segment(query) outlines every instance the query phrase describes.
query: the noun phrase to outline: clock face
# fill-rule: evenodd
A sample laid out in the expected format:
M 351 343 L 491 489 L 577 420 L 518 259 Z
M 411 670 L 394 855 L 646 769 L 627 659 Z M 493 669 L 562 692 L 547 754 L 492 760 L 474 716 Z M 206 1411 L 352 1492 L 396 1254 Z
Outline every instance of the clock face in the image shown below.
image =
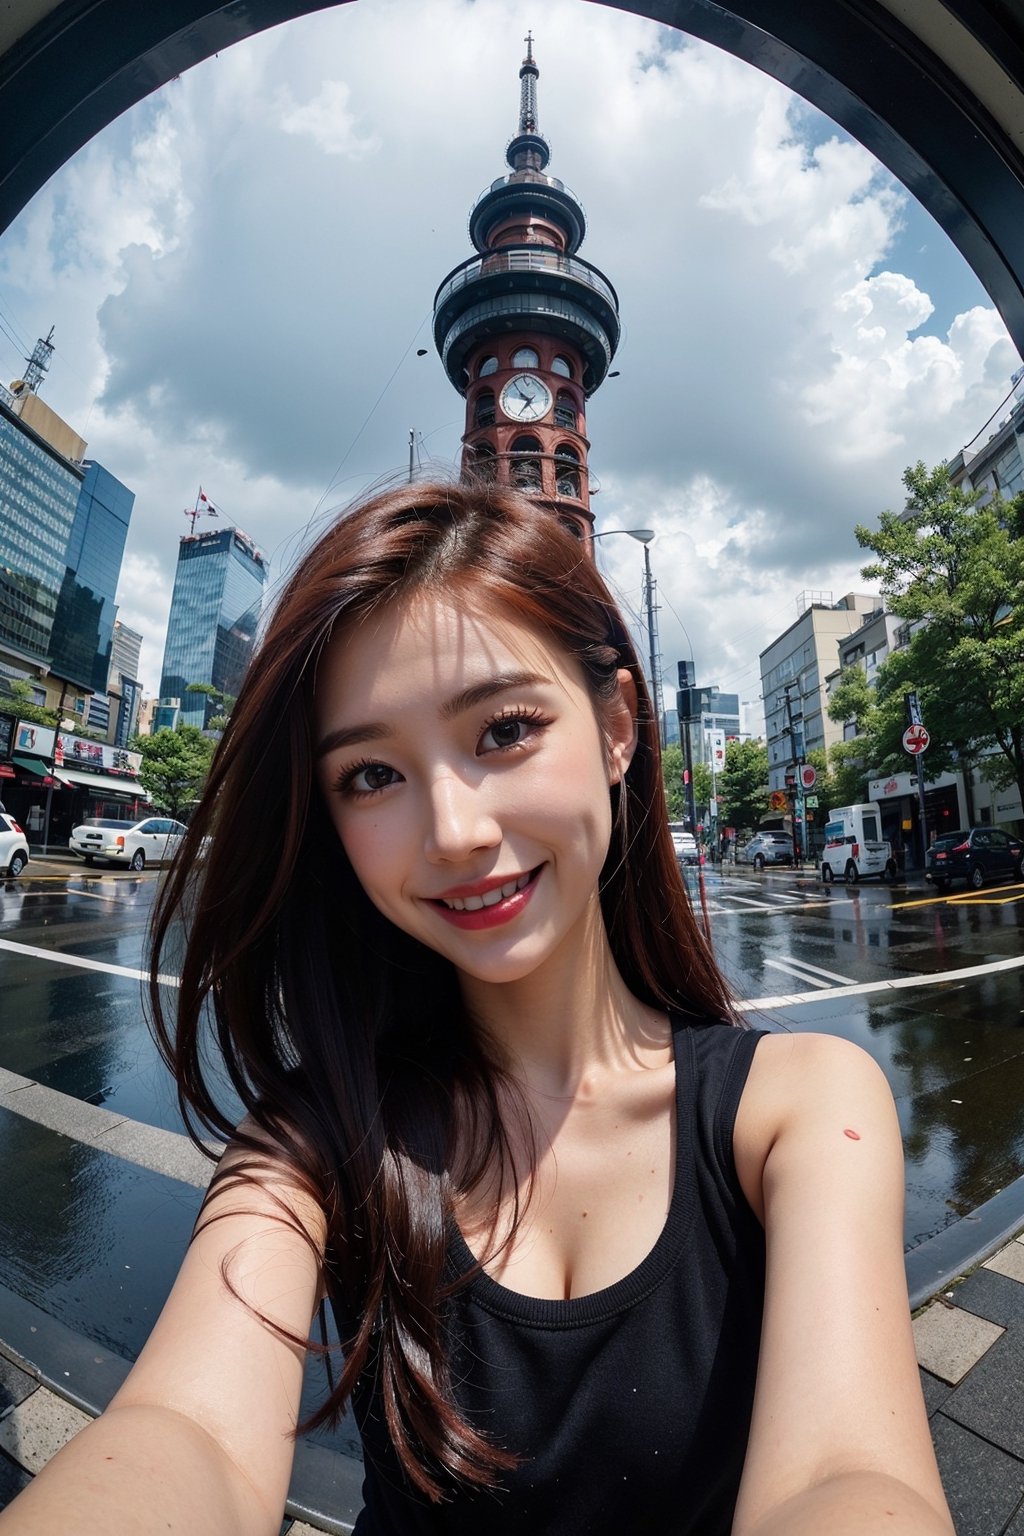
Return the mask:
M 552 394 L 540 378 L 524 372 L 513 377 L 502 389 L 500 400 L 502 410 L 506 417 L 519 422 L 533 422 L 538 420 L 550 410 L 552 403 Z

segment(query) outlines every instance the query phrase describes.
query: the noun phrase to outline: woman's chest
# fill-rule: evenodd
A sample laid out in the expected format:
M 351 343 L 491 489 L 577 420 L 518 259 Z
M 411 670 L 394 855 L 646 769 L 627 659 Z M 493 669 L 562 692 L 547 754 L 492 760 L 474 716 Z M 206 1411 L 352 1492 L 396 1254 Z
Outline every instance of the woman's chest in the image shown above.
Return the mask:
M 674 1192 L 677 1137 L 675 1079 L 671 1066 L 645 1085 L 643 1094 L 616 1104 L 595 1102 L 576 1105 L 562 1116 L 549 1113 L 538 1129 L 538 1144 L 532 1176 L 520 1185 L 520 1200 L 526 1199 L 525 1211 L 510 1238 L 488 1257 L 485 1232 L 462 1226 L 469 1246 L 492 1279 L 521 1295 L 562 1301 L 608 1288 L 635 1270 L 656 1245 L 664 1227 Z M 507 1236 L 514 1217 L 512 1199 L 502 1202 L 497 1231 Z

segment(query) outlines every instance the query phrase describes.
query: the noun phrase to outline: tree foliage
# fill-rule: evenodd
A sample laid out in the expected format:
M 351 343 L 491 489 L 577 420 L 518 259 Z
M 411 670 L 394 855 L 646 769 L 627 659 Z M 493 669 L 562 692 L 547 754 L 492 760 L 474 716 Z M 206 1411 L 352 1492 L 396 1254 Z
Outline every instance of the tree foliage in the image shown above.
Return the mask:
M 60 721 L 57 711 L 35 704 L 31 698 L 32 684 L 25 679 L 7 679 L 6 684 L 6 697 L 0 697 L 0 711 L 14 715 L 24 722 L 50 727 L 56 727 Z
M 161 810 L 174 817 L 179 817 L 185 805 L 199 797 L 212 759 L 213 744 L 196 726 L 181 725 L 175 730 L 163 729 L 150 736 L 135 737 L 131 747 L 142 755 L 139 779 L 153 803 Z
M 726 747 L 725 766 L 722 773 L 717 776 L 717 786 L 719 798 L 719 824 L 733 826 L 740 832 L 755 829 L 768 808 L 768 754 L 766 745 L 759 741 L 729 741 Z
M 685 819 L 686 813 L 686 803 L 683 776 L 683 755 L 681 746 L 675 744 L 666 746 L 662 751 L 662 772 L 669 820 L 678 821 Z
M 881 666 L 868 733 L 876 772 L 907 768 L 900 741 L 905 722 L 903 695 L 915 689 L 931 739 L 925 766 L 926 778 L 956 768 L 966 770 L 984 758 L 987 778 L 999 786 L 1016 783 L 1024 799 L 1024 497 L 978 505 L 979 493 L 953 486 L 947 465 L 929 470 L 920 462 L 903 475 L 909 498 L 904 514 L 882 513 L 878 529 L 856 528 L 857 541 L 877 558 L 862 569 L 865 579 L 878 582 L 889 609 L 911 626 L 909 644 L 893 652 Z

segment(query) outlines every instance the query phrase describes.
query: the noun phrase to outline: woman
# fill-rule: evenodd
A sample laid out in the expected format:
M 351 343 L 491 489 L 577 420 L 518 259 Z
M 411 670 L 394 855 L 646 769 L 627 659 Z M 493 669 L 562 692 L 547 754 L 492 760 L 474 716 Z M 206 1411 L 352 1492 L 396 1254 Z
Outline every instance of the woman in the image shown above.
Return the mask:
M 555 1533 L 950 1533 L 921 1400 L 902 1276 L 900 1143 L 892 1102 L 871 1060 L 831 1037 L 760 1035 L 734 1027 L 727 992 L 691 914 L 667 829 L 655 723 L 633 647 L 594 566 L 550 514 L 515 496 L 477 487 L 412 486 L 378 497 L 335 524 L 302 563 L 279 602 L 216 757 L 206 797 L 158 905 L 151 994 L 160 1038 L 193 1125 L 231 1138 L 167 1307 L 113 1406 L 58 1457 L 5 1517 L 14 1530 L 88 1532 L 115 1515 L 117 1531 L 276 1532 L 286 1494 L 305 1343 L 318 1297 L 331 1300 L 346 1344 L 343 1371 L 323 1418 L 352 1399 L 367 1452 L 363 1534 L 545 1530 Z M 207 1071 L 211 1031 L 248 1118 L 234 1133 Z M 173 1022 L 157 977 L 172 968 L 181 927 L 187 929 Z

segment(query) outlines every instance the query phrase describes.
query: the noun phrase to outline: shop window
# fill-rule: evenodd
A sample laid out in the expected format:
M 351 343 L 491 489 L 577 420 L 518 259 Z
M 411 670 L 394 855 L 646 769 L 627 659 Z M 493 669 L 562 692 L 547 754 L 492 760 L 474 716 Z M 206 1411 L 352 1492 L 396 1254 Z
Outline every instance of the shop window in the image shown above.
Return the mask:
M 569 379 L 573 379 L 573 371 L 572 366 L 566 358 L 560 355 L 558 355 L 553 358 L 551 365 L 551 371 Z
M 498 367 L 498 360 L 496 356 L 488 356 L 480 364 L 478 370 L 478 377 L 484 377 L 492 374 L 496 372 Z
M 525 347 L 517 350 L 512 356 L 512 367 L 517 368 L 539 368 L 539 355 L 535 349 Z
M 496 417 L 495 396 L 493 391 L 488 389 L 480 392 L 476 400 L 474 421 L 477 427 L 482 427 L 494 425 Z

